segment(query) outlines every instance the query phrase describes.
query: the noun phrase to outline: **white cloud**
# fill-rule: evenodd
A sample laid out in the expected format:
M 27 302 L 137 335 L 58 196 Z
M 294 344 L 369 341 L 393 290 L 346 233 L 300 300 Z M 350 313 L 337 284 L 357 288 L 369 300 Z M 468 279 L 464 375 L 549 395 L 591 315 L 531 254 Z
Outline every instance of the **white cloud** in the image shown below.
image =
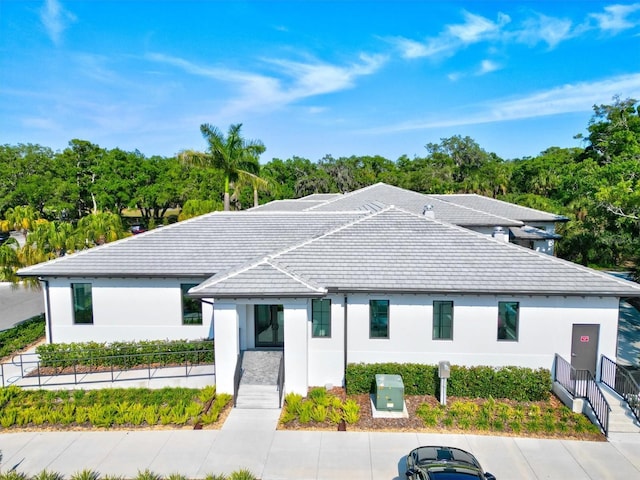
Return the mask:
M 50 38 L 54 44 L 58 45 L 60 42 L 62 34 L 69 24 L 76 21 L 76 16 L 70 12 L 64 9 L 58 0 L 46 0 L 44 5 L 40 10 L 40 18 Z
M 464 44 L 476 43 L 483 40 L 497 36 L 500 32 L 501 27 L 510 22 L 510 17 L 502 13 L 498 13 L 498 21 L 494 22 L 484 17 L 464 11 L 463 15 L 466 23 L 446 26 L 446 31 L 449 36 L 457 39 Z
M 500 69 L 501 67 L 499 64 L 491 60 L 486 59 L 481 62 L 481 63 L 479 71 L 478 70 L 477 75 L 483 75 Z
M 536 16 L 528 19 L 523 22 L 523 28 L 514 32 L 513 34 L 517 41 L 531 45 L 535 45 L 541 41 L 547 44 L 551 48 L 555 47 L 560 43 L 574 36 L 578 33 L 572 30 L 572 21 L 567 19 L 562 19 L 539 14 Z
M 383 56 L 361 54 L 357 62 L 347 65 L 336 65 L 320 62 L 306 63 L 280 59 L 263 59 L 265 63 L 277 67 L 280 76 L 259 74 L 231 69 L 201 66 L 180 58 L 159 54 L 148 54 L 147 59 L 177 67 L 191 74 L 210 78 L 227 83 L 238 90 L 236 97 L 228 101 L 223 113 L 230 115 L 242 112 L 275 109 L 302 99 L 352 88 L 359 77 L 373 74 L 382 67 L 386 60 Z
M 433 57 L 437 55 L 452 55 L 465 46 L 500 37 L 502 28 L 511 21 L 510 17 L 499 12 L 495 22 L 482 16 L 463 11 L 464 23 L 447 25 L 439 36 L 426 39 L 425 41 L 421 42 L 401 37 L 390 38 L 389 41 L 397 47 L 404 58 L 412 58 Z
M 442 44 L 440 50 L 435 45 L 427 45 L 424 43 L 400 37 L 388 39 L 392 43 L 401 51 L 401 56 L 409 59 L 427 57 L 431 56 L 439 52 L 448 49 L 447 45 Z
M 454 56 L 459 50 L 471 45 L 482 43 L 496 44 L 513 42 L 526 44 L 532 47 L 542 42 L 552 49 L 566 40 L 584 35 L 596 28 L 614 33 L 640 25 L 640 15 L 633 15 L 640 10 L 640 3 L 626 5 L 613 5 L 604 7 L 604 13 L 590 13 L 581 25 L 568 18 L 560 18 L 533 12 L 517 24 L 506 14 L 499 12 L 495 21 L 467 11 L 463 12 L 463 23 L 445 25 L 439 35 L 421 41 L 403 37 L 395 37 L 387 39 L 400 51 L 401 56 L 406 59 Z M 597 26 L 592 25 L 594 19 Z
M 640 11 L 640 3 L 635 3 L 633 4 L 625 5 L 617 4 L 604 7 L 605 13 L 594 13 L 589 15 L 589 17 L 595 19 L 600 29 L 607 31 L 611 31 L 615 33 L 640 25 L 640 18 L 629 19 L 629 16 L 635 12 Z
M 438 115 L 437 119 L 426 119 L 369 129 L 366 133 L 390 133 L 394 132 L 469 125 L 509 121 L 570 113 L 590 111 L 595 104 L 606 104 L 611 103 L 613 97 L 619 95 L 623 98 L 640 98 L 640 73 L 617 76 L 599 81 L 563 85 L 548 90 L 517 98 L 505 100 L 498 100 L 473 107 L 474 111 L 465 115 L 458 112 L 455 116 L 445 117 Z

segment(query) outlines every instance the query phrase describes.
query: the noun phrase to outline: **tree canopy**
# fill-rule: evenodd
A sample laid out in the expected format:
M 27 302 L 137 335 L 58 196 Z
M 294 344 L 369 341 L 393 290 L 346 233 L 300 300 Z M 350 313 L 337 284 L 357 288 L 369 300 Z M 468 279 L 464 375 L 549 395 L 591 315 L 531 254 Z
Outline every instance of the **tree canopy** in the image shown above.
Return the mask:
M 534 157 L 505 160 L 485 150 L 469 136 L 456 135 L 425 146 L 425 155 L 392 160 L 379 156 L 355 156 L 335 158 L 329 154 L 316 161 L 296 156 L 259 163 L 259 159 L 266 147 L 258 140 L 246 140 L 241 133 L 242 124 L 230 125 L 225 136 L 217 127 L 205 123 L 199 127 L 208 147 L 203 152 L 184 151 L 173 157 L 147 157 L 139 151 L 107 150 L 86 140 L 72 139 L 65 150 L 57 153 L 44 146 L 30 144 L 0 145 L 0 230 L 20 230 L 28 236 L 24 252 L 6 243 L 0 252 L 0 270 L 6 279 L 8 272 L 25 265 L 126 236 L 131 218 L 149 228 L 169 221 L 169 213 L 177 220 L 221 209 L 240 209 L 277 199 L 297 198 L 316 193 L 348 192 L 380 181 L 423 193 L 476 193 L 567 216 L 570 220 L 558 230 L 563 236 L 556 249 L 558 256 L 587 265 L 610 268 L 634 268 L 640 261 L 640 108 L 637 100 L 615 98 L 610 105 L 595 105 L 582 148 L 560 148 L 553 145 Z

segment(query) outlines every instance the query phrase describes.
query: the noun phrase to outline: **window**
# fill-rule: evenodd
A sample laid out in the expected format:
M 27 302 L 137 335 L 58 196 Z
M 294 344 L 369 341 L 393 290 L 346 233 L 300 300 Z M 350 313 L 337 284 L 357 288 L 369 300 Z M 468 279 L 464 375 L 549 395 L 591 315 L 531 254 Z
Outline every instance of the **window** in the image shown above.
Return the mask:
M 511 341 L 518 341 L 519 302 L 499 302 L 498 307 L 498 329 L 497 336 L 498 340 Z
M 187 293 L 190 289 L 196 286 L 198 284 L 181 284 L 182 304 L 182 321 L 183 325 L 202 325 L 202 308 L 199 301 L 188 296 Z
M 312 337 L 331 337 L 331 299 L 312 299 Z
M 433 339 L 435 340 L 439 339 L 452 340 L 453 336 L 452 334 L 453 320 L 453 301 L 433 301 Z
M 389 300 L 370 300 L 370 338 L 389 338 Z
M 73 301 L 74 321 L 75 324 L 93 324 L 92 288 L 91 283 L 71 283 Z

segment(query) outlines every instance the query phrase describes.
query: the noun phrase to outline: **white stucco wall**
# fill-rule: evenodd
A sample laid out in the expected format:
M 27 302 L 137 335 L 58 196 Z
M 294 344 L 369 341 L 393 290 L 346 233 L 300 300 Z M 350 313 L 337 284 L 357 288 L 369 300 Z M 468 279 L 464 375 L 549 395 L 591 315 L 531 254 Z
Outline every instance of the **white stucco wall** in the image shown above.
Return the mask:
M 302 301 L 294 302 L 289 300 L 283 304 L 284 308 L 284 336 L 285 354 L 284 358 L 285 376 L 285 393 L 297 393 L 306 396 L 309 384 L 308 377 L 309 373 L 308 360 L 308 342 L 309 338 L 308 331 L 308 310 L 306 301 Z
M 240 349 L 240 312 L 244 310 L 244 306 L 238 306 L 234 303 L 215 302 L 215 316 L 216 320 L 214 325 L 215 337 L 224 340 L 220 341 L 216 341 L 215 350 L 216 374 L 216 392 L 234 394 L 234 375 Z
M 343 386 L 344 356 L 344 296 L 327 296 L 331 301 L 331 337 L 322 337 L 316 338 L 312 337 L 311 308 L 311 301 L 308 302 L 308 317 L 307 336 L 309 340 L 309 386 L 324 386 L 328 384 L 339 386 Z
M 180 283 L 195 283 L 192 279 L 75 278 L 75 279 L 50 279 L 49 284 L 50 314 L 51 332 L 48 332 L 48 338 L 55 343 L 62 343 L 92 341 L 105 342 L 123 340 L 164 339 L 192 339 L 211 338 L 213 330 L 212 307 L 207 305 L 203 309 L 203 325 L 182 325 L 182 301 Z M 90 283 L 92 287 L 93 311 L 94 324 L 74 324 L 71 283 Z
M 571 360 L 571 337 L 573 324 L 600 324 L 599 353 L 616 358 L 618 307 L 618 298 L 451 295 L 377 295 L 355 294 L 347 297 L 347 363 L 407 362 L 433 364 L 445 359 L 456 365 L 510 365 L 551 368 L 555 352 Z M 215 307 L 203 303 L 203 326 L 182 325 L 180 283 L 193 283 L 184 279 L 112 279 L 79 278 L 70 280 L 49 279 L 49 291 L 52 325 L 50 336 L 53 342 L 104 341 L 152 339 L 188 339 L 211 338 L 213 332 L 216 339 L 216 372 L 219 391 L 232 393 L 233 377 L 238 352 L 255 347 L 253 304 L 282 304 L 284 308 L 284 328 L 286 391 L 305 394 L 309 386 L 342 385 L 344 380 L 345 311 L 343 295 L 331 295 L 331 338 L 312 338 L 310 299 L 263 299 L 216 302 Z M 73 325 L 71 282 L 92 283 L 94 325 Z M 497 341 L 498 301 L 519 301 L 519 341 Z M 432 304 L 433 300 L 450 300 L 454 302 L 453 340 L 432 340 Z M 369 303 L 371 299 L 390 300 L 389 339 L 369 338 Z
M 598 355 L 603 354 L 615 359 L 617 343 L 618 300 L 614 298 L 475 296 L 374 295 L 353 295 L 348 298 L 348 363 L 404 362 L 434 364 L 445 359 L 456 365 L 512 365 L 534 368 L 543 367 L 551 370 L 555 352 L 570 361 L 572 328 L 573 324 L 601 324 Z M 343 384 L 343 315 L 342 304 L 336 301 L 332 305 L 332 339 L 316 339 L 309 337 L 309 385 Z M 497 341 L 498 301 L 518 301 L 520 305 L 518 341 Z M 432 340 L 432 304 L 433 300 L 450 300 L 454 302 L 453 340 Z M 370 299 L 389 299 L 390 304 L 389 339 L 369 339 L 369 303 Z

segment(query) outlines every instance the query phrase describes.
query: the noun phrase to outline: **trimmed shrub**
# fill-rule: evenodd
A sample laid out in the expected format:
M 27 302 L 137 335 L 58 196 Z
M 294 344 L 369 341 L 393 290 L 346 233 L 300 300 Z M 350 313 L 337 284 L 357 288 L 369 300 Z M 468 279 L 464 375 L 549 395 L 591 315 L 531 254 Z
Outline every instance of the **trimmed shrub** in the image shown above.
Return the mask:
M 40 365 L 44 367 L 63 368 L 74 366 L 132 368 L 137 366 L 179 364 L 205 364 L 214 363 L 214 340 L 189 341 L 185 340 L 170 341 L 166 340 L 152 340 L 150 341 L 102 343 L 98 342 L 91 342 L 60 344 L 44 344 L 37 347 L 36 351 L 40 356 Z
M 548 399 L 552 388 L 552 379 L 549 369 L 533 369 L 513 366 L 499 367 L 480 366 L 468 367 L 452 365 L 446 393 L 451 396 L 474 398 L 506 398 L 519 401 L 536 401 Z M 346 386 L 348 394 L 373 393 L 375 388 L 375 374 L 396 374 L 402 376 L 405 395 L 439 395 L 438 365 L 383 363 L 376 364 L 348 364 L 346 374 Z
M 45 336 L 45 319 L 44 315 L 38 315 L 15 326 L 0 333 L 0 359 L 14 354 L 32 344 Z

